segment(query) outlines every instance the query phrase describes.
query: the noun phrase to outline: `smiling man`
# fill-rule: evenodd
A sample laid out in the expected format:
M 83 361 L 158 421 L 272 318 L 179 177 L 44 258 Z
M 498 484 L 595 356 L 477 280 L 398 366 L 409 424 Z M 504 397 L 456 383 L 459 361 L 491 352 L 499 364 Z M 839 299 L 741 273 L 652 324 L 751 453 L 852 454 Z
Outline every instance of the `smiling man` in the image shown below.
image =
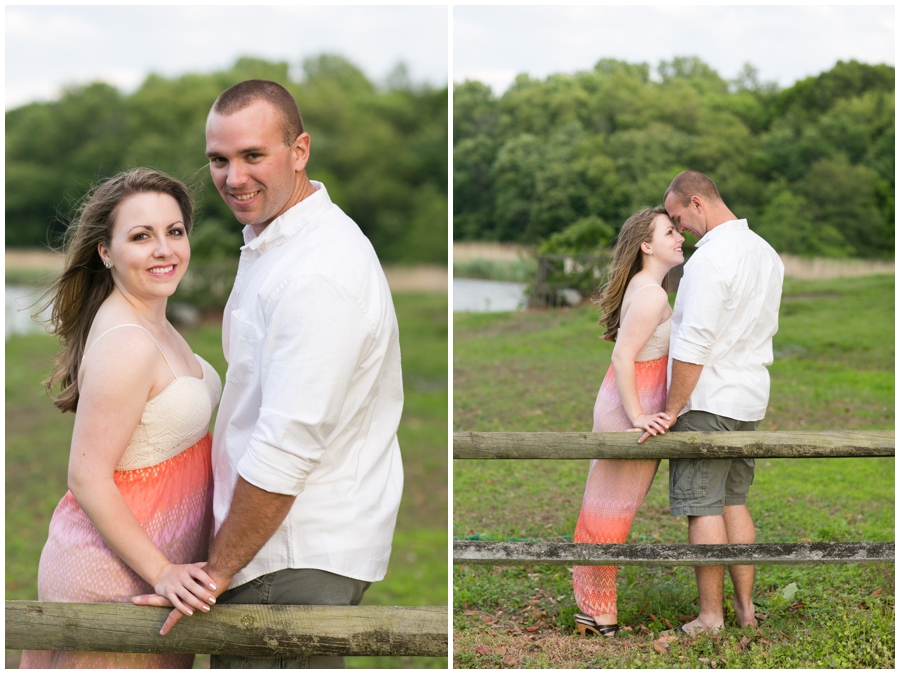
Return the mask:
M 685 171 L 674 178 L 663 199 L 666 210 L 680 231 L 686 231 L 698 238 L 697 250 L 686 264 L 673 309 L 669 356 L 669 387 L 665 412 L 676 421 L 671 431 L 756 431 L 765 414 L 769 396 L 768 366 L 773 362 L 772 339 L 777 329 L 784 268 L 776 252 L 725 205 L 713 181 L 698 171 Z M 670 460 L 670 503 L 672 516 L 688 516 L 690 544 L 754 543 L 755 526 L 745 501 L 754 475 L 753 459 L 696 460 Z M 700 613 L 696 620 L 675 629 L 683 633 L 714 631 L 724 624 L 723 607 L 724 566 L 703 566 L 695 568 L 700 598 Z M 734 608 L 739 627 L 757 624 L 752 598 L 754 566 L 742 565 L 728 567 L 735 591 Z
M 223 315 L 223 348 L 229 366 L 214 433 L 213 451 L 215 534 L 206 570 L 218 587 L 218 603 L 357 605 L 370 584 L 385 576 L 403 483 L 400 453 L 396 435 L 403 404 L 398 327 L 387 282 L 373 248 L 355 223 L 331 202 L 324 185 L 306 177 L 311 145 L 294 98 L 274 81 L 249 80 L 226 90 L 214 103 L 205 129 L 212 182 L 245 230 L 237 278 Z M 343 666 L 343 658 L 233 658 L 213 656 L 212 667 L 296 668 Z M 167 632 L 181 614 L 173 612 L 162 631 Z

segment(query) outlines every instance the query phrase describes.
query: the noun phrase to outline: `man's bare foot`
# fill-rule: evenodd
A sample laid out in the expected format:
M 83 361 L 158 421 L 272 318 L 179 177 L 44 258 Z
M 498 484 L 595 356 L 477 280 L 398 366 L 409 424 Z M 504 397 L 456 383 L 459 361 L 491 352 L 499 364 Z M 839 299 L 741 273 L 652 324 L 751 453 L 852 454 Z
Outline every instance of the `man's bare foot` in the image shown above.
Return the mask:
M 755 607 L 751 604 L 748 611 L 743 611 L 736 605 L 733 606 L 735 613 L 735 617 L 738 627 L 744 627 L 750 626 L 754 627 L 758 626 L 758 622 L 755 616 Z
M 660 634 L 663 636 L 694 636 L 702 634 L 717 634 L 724 624 L 714 625 L 705 625 L 699 618 L 670 630 L 665 631 Z

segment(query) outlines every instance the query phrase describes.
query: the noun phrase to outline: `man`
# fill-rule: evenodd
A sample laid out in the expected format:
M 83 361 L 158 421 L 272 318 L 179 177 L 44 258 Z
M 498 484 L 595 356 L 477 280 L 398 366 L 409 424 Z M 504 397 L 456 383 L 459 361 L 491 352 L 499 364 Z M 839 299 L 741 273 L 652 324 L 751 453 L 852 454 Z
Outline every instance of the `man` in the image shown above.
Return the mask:
M 223 316 L 223 346 L 229 368 L 216 422 L 213 446 L 215 534 L 206 570 L 221 594 L 216 603 L 309 604 L 358 605 L 369 585 L 385 576 L 402 488 L 402 467 L 396 434 L 403 403 L 398 328 L 388 286 L 372 246 L 352 220 L 332 203 L 324 186 L 307 178 L 310 143 L 294 98 L 276 82 L 249 80 L 224 91 L 212 106 L 206 125 L 207 151 L 213 183 L 240 223 L 246 226 L 238 274 Z M 212 667 L 343 667 L 343 658 L 233 658 L 213 656 Z M 161 632 L 166 632 L 182 614 L 173 611 Z
M 671 419 L 678 418 L 671 431 L 756 431 L 766 412 L 769 394 L 768 366 L 773 362 L 772 339 L 777 327 L 784 268 L 776 252 L 731 212 L 721 198 L 713 181 L 697 171 L 685 171 L 674 178 L 664 197 L 665 208 L 680 232 L 690 231 L 698 240 L 696 251 L 686 264 L 673 311 L 669 358 L 669 386 L 666 410 Z M 670 460 L 670 503 L 672 516 L 688 515 L 690 544 L 742 544 L 755 542 L 755 527 L 745 500 L 753 479 L 754 461 L 750 459 Z M 724 566 L 701 566 L 695 568 L 700 598 L 700 612 L 697 618 L 675 630 L 691 634 L 716 630 L 724 624 L 723 607 Z M 734 610 L 738 626 L 757 625 L 752 598 L 754 566 L 736 565 L 728 568 L 734 585 Z

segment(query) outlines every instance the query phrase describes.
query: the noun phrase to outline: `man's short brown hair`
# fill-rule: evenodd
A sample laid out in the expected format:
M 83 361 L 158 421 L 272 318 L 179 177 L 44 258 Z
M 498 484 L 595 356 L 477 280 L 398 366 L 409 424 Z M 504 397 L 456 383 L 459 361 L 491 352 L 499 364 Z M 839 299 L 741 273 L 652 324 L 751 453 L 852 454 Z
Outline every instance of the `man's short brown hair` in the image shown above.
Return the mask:
M 226 116 L 242 110 L 258 100 L 264 100 L 276 108 L 282 119 L 282 132 L 285 145 L 291 146 L 300 134 L 304 133 L 304 127 L 301 115 L 296 100 L 284 87 L 273 81 L 253 79 L 236 84 L 225 91 L 217 98 L 212 107 L 212 111 Z
M 724 203 L 714 182 L 706 175 L 698 171 L 688 170 L 679 174 L 673 179 L 664 196 L 664 202 L 670 193 L 676 198 L 681 206 L 685 207 L 689 205 L 691 197 L 695 195 L 700 196 L 713 203 Z

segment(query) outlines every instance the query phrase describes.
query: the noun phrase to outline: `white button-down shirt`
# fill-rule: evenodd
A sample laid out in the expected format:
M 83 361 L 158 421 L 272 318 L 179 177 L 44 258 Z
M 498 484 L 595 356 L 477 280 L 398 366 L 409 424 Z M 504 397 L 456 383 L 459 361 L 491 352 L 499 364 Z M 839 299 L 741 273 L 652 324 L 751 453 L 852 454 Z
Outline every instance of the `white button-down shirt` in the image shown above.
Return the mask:
M 223 348 L 229 365 L 214 432 L 213 451 L 215 524 L 217 532 L 228 513 L 238 476 L 266 491 L 298 496 L 288 516 L 250 563 L 234 577 L 231 587 L 284 568 L 314 568 L 365 581 L 377 581 L 385 576 L 402 489 L 403 475 L 397 433 L 403 402 L 398 326 L 389 289 L 374 249 L 355 223 L 332 203 L 322 183 L 313 183 L 317 191 L 269 224 L 257 238 L 247 225 L 237 278 L 223 316 Z
M 691 410 L 700 410 L 742 421 L 756 421 L 764 418 L 769 398 L 770 383 L 767 368 L 773 361 L 772 338 L 777 330 L 784 271 L 783 263 L 769 244 L 749 229 L 747 221 L 743 219 L 722 223 L 698 240 L 696 251 L 686 264 L 673 309 L 669 358 L 669 381 L 671 377 L 672 359 L 704 366 L 697 384 L 681 414 Z

